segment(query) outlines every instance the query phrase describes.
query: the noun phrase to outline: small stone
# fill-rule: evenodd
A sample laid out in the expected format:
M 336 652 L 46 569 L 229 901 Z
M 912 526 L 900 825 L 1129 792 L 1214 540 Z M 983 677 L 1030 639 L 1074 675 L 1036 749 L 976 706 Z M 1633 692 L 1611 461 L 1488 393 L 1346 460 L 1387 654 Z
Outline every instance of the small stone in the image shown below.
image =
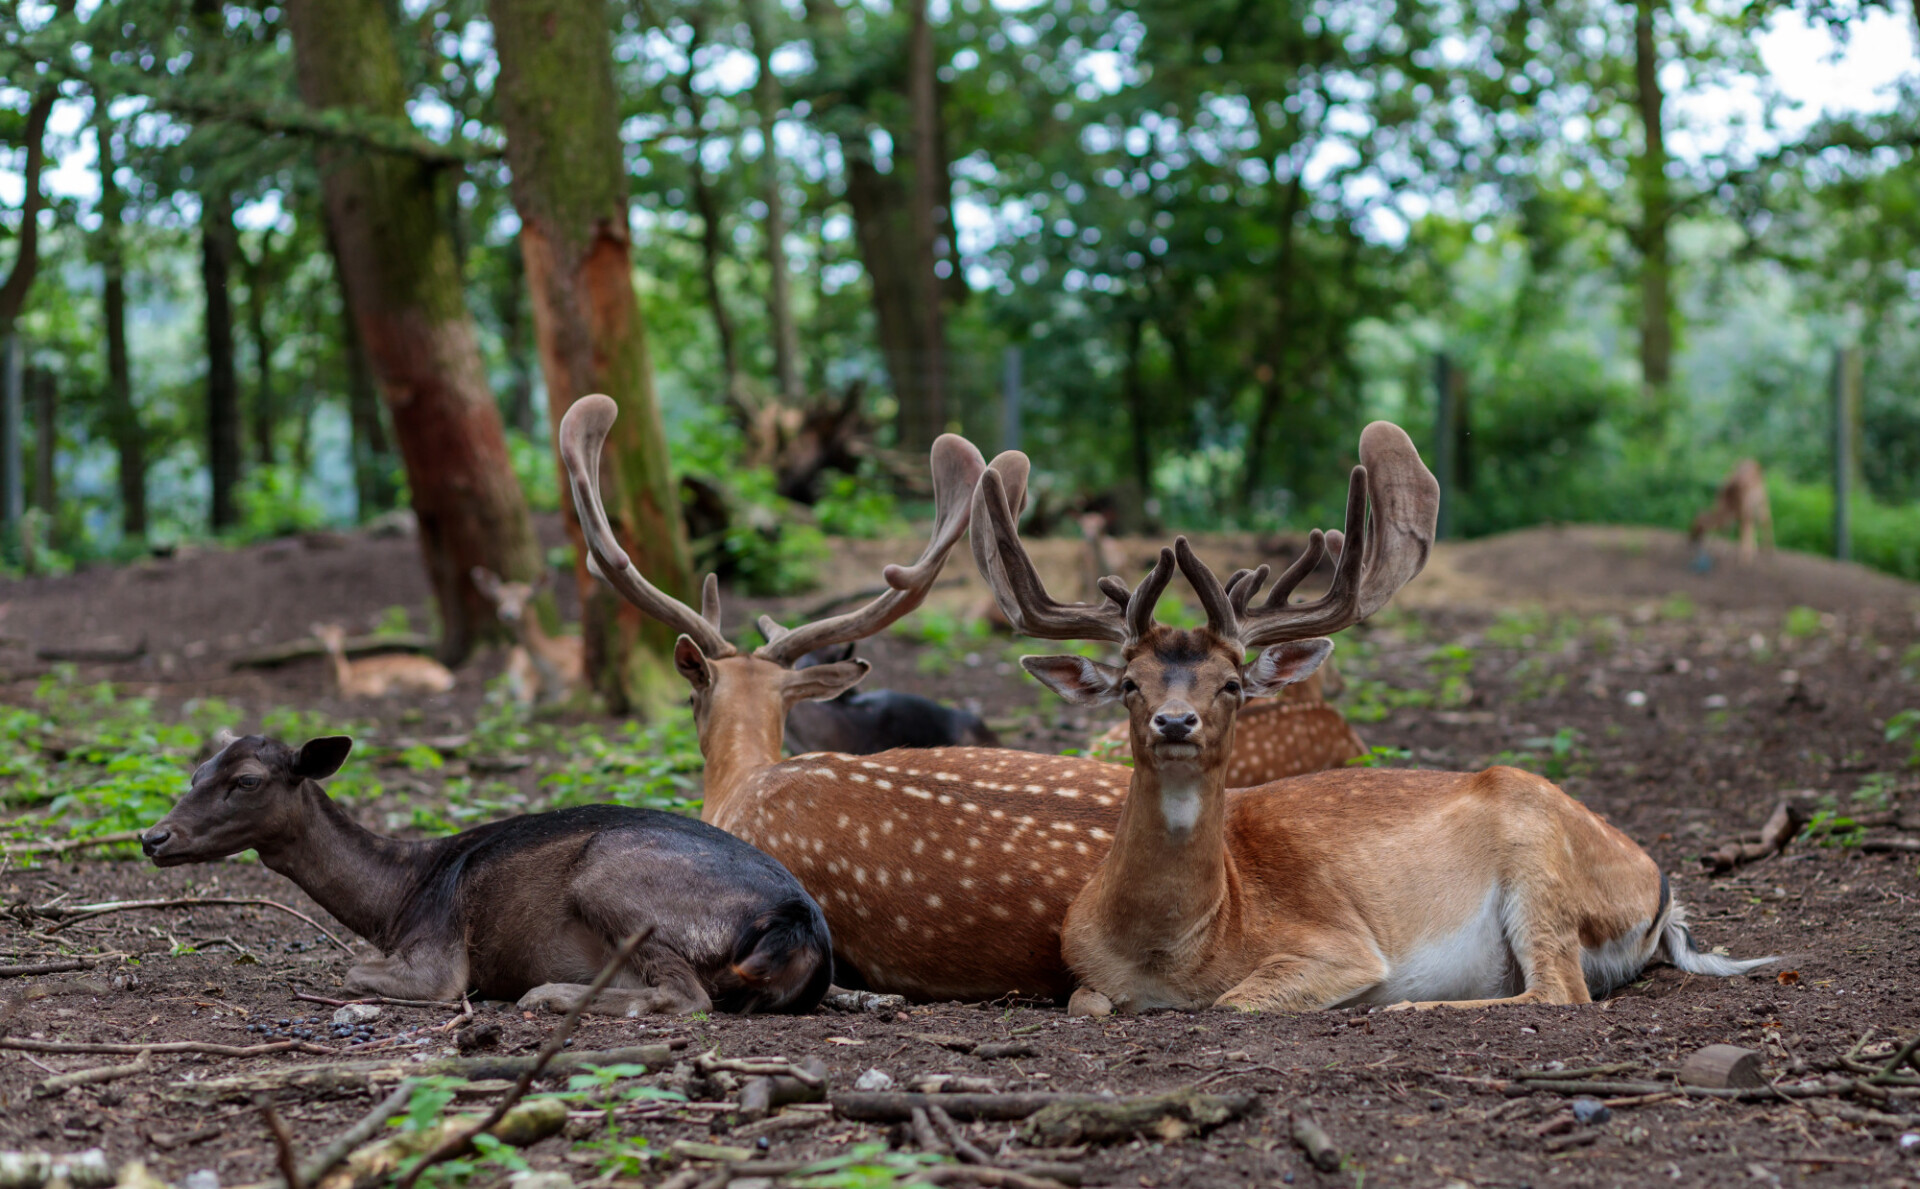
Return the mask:
M 1911 1132 L 1901 1135 L 1898 1142 L 1902 1150 L 1909 1151 L 1920 1149 L 1920 1133 Z
M 1589 1097 L 1576 1097 L 1571 1104 L 1572 1114 L 1578 1123 L 1586 1125 L 1597 1125 L 1607 1122 L 1612 1116 L 1611 1110 L 1600 1099 Z
M 220 1178 L 215 1170 L 208 1168 L 191 1171 L 184 1180 L 184 1189 L 220 1189 Z
M 859 1076 L 854 1085 L 855 1090 L 875 1092 L 890 1090 L 895 1084 L 894 1077 L 879 1068 L 871 1068 Z
M 332 1016 L 332 1024 L 339 1026 L 352 1026 L 368 1024 L 382 1016 L 382 1010 L 379 1006 L 367 1004 L 348 1004 L 338 1009 Z

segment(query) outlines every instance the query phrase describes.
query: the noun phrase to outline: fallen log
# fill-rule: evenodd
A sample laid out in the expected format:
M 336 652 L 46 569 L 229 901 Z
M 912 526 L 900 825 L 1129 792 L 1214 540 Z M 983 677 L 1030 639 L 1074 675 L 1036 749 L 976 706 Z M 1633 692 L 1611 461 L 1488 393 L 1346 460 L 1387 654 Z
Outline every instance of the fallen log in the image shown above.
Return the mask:
M 848 1091 L 835 1093 L 829 1098 L 836 1113 L 851 1120 L 866 1122 L 904 1122 L 911 1119 L 913 1109 L 937 1105 L 955 1119 L 969 1121 L 1009 1121 L 1026 1119 L 1046 1107 L 1064 1102 L 1088 1103 L 1113 1100 L 1097 1096 L 1046 1092 L 982 1094 L 972 1093 L 936 1094 L 884 1091 L 871 1092 Z
M 536 1056 L 487 1055 L 445 1058 L 417 1063 L 398 1058 L 297 1066 L 223 1078 L 176 1083 L 168 1088 L 169 1097 L 197 1101 L 246 1101 L 256 1094 L 340 1095 L 362 1093 L 410 1078 L 432 1075 L 463 1077 L 469 1080 L 517 1078 L 535 1065 Z M 674 1050 L 686 1047 L 684 1039 L 608 1050 L 560 1053 L 548 1063 L 544 1072 L 550 1076 L 617 1064 L 640 1064 L 657 1069 L 672 1064 Z
M 1259 1101 L 1253 1093 L 1210 1094 L 1188 1087 L 1161 1094 L 1106 1100 L 1054 1103 L 1031 1115 L 1021 1133 L 1024 1141 L 1039 1146 L 1064 1146 L 1086 1142 L 1099 1143 L 1122 1142 L 1142 1135 L 1170 1142 L 1201 1133 L 1251 1113 Z
M 0 978 L 23 977 L 72 972 L 90 969 L 93 962 L 83 959 L 65 959 L 35 964 L 11 965 L 0 965 Z
M 358 1149 L 347 1158 L 343 1165 L 317 1182 L 313 1189 L 374 1189 L 389 1182 L 410 1157 L 423 1156 L 479 1121 L 481 1116 L 463 1116 L 443 1119 L 419 1131 L 405 1132 Z M 487 1131 L 497 1139 L 517 1147 L 526 1147 L 561 1131 L 567 1119 L 567 1104 L 557 1099 L 535 1099 L 516 1105 Z
M 1744 843 L 1732 840 L 1712 852 L 1701 856 L 1700 861 L 1713 875 L 1728 872 L 1739 866 L 1781 853 L 1811 820 L 1809 811 L 1801 801 L 1789 798 L 1780 801 L 1763 827 L 1758 842 Z
M 326 649 L 316 638 L 309 637 L 266 647 L 237 656 L 229 664 L 234 668 L 272 668 L 299 660 L 324 655 Z M 387 652 L 433 653 L 436 644 L 432 637 L 417 633 L 387 633 L 367 636 L 348 637 L 343 643 L 344 653 L 351 657 Z
M 36 1084 L 31 1092 L 35 1098 L 57 1098 L 76 1086 L 101 1084 L 147 1073 L 152 1067 L 150 1052 L 143 1051 L 133 1063 L 97 1067 L 55 1075 Z

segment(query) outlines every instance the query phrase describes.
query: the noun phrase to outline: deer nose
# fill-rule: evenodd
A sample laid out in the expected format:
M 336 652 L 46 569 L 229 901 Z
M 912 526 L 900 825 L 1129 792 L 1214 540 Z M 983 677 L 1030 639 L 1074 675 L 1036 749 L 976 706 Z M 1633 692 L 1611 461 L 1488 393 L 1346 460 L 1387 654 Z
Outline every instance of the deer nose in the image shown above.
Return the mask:
M 1167 741 L 1182 741 L 1199 727 L 1199 716 L 1191 709 L 1174 709 L 1160 711 L 1154 715 L 1152 722 L 1156 735 Z
M 142 835 L 140 839 L 141 847 L 144 855 L 149 858 L 154 857 L 157 852 L 170 839 L 170 831 L 155 829 Z

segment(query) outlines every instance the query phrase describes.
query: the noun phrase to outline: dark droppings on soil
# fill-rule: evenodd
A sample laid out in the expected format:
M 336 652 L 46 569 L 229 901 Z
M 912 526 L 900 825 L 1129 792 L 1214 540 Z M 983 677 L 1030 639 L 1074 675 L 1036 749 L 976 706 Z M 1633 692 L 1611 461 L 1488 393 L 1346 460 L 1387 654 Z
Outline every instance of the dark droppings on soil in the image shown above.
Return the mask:
M 990 1078 L 1004 1091 L 1156 1092 L 1188 1085 L 1261 1094 L 1255 1113 L 1194 1140 L 1134 1140 L 1077 1156 L 1089 1186 L 1451 1185 L 1886 1185 L 1920 1181 L 1920 1154 L 1900 1142 L 1914 1127 L 1833 1118 L 1865 1101 L 1613 1100 L 1605 1122 L 1578 1123 L 1567 1096 L 1502 1092 L 1511 1074 L 1549 1068 L 1628 1067 L 1608 1079 L 1668 1082 L 1687 1054 L 1720 1042 L 1760 1051 L 1769 1080 L 1834 1061 L 1871 1029 L 1865 1059 L 1920 1028 L 1914 917 L 1920 856 L 1796 842 L 1785 855 L 1709 880 L 1696 856 L 1761 823 L 1783 792 L 1830 798 L 1835 809 L 1920 808 L 1909 741 L 1884 738 L 1887 719 L 1920 703 L 1912 669 L 1919 587 L 1855 589 L 1848 571 L 1796 557 L 1782 582 L 1723 563 L 1705 578 L 1685 571 L 1682 548 L 1667 536 L 1596 558 L 1593 539 L 1544 531 L 1482 552 L 1475 577 L 1496 588 L 1507 556 L 1541 608 L 1409 591 L 1408 605 L 1341 640 L 1349 710 L 1385 712 L 1357 725 L 1368 743 L 1409 753 L 1395 762 L 1454 768 L 1513 761 L 1550 774 L 1646 846 L 1670 875 L 1703 947 L 1783 958 L 1750 977 L 1716 981 L 1661 968 L 1593 1007 L 1390 1014 L 1335 1011 L 1295 1017 L 1214 1013 L 1075 1021 L 1053 1006 L 936 1004 L 885 1015 L 583 1021 L 571 1048 L 599 1050 L 684 1037 L 689 1055 L 820 1057 L 839 1088 L 878 1068 L 901 1088 L 935 1073 Z M 275 1175 L 274 1144 L 251 1101 L 204 1103 L 186 1084 L 320 1061 L 445 1058 L 476 1027 L 498 1030 L 485 1054 L 531 1055 L 557 1022 L 487 1003 L 460 1029 L 457 1010 L 391 1006 L 340 1036 L 328 1007 L 291 998 L 294 988 L 341 1000 L 348 958 L 285 913 L 243 906 L 100 916 L 49 935 L 0 916 L 0 965 L 95 954 L 91 969 L 0 981 L 0 1026 L 9 1038 L 103 1044 L 190 1039 L 240 1047 L 289 1036 L 340 1049 L 339 1057 L 155 1055 L 150 1072 L 41 1099 L 32 1090 L 53 1073 L 131 1061 L 129 1056 L 0 1052 L 0 1148 L 63 1152 L 100 1145 L 115 1164 L 137 1156 L 172 1183 L 208 1168 L 229 1186 Z M 0 898 L 8 905 L 201 895 L 266 896 L 334 924 L 291 885 L 248 861 L 172 870 L 85 858 L 0 869 Z M 987 641 L 983 663 L 928 674 L 910 642 L 892 637 L 871 648 L 876 684 L 976 697 L 1022 747 L 1076 746 L 1101 723 L 1044 701 L 1029 681 L 997 670 L 1010 643 Z M 834 1121 L 734 1138 L 722 1112 L 689 1109 L 623 1126 L 661 1154 L 677 1139 L 744 1146 L 767 1160 L 814 1159 L 889 1138 L 889 1128 Z M 274 703 L 323 704 L 317 675 L 227 678 L 212 658 L 156 691 L 167 706 L 210 688 L 258 713 Z M 64 578 L 58 591 L 7 583 L 8 633 L 33 632 L 37 607 L 56 597 L 69 619 L 118 614 L 124 571 Z M 369 1111 L 373 1097 L 285 1098 L 279 1108 L 305 1157 Z M 580 1127 L 528 1150 L 532 1166 L 593 1178 L 607 1133 Z M 194 593 L 142 578 L 141 595 L 161 589 L 152 646 L 195 618 Z M 1317 1172 L 1291 1138 L 1294 1115 L 1317 1122 L 1345 1158 L 1340 1172 Z M 961 1124 L 986 1152 L 1015 1151 L 1017 1124 Z M 1034 1055 L 984 1059 L 955 1044 L 1022 1041 Z M 299 625 L 329 612 L 276 595 L 276 613 Z M 1872 1108 L 1889 1118 L 1920 1110 L 1920 1099 L 1900 1092 Z M 1554 548 L 1579 589 L 1552 587 Z M 455 727 L 472 706 L 459 694 L 441 712 Z M 1389 691 L 1425 691 L 1427 704 L 1394 706 Z M 445 776 L 433 772 L 413 797 L 427 801 Z M 4 696 L 25 701 L 32 683 L 16 682 Z M 656 1184 L 666 1173 L 647 1163 L 639 1180 Z M 141 680 L 107 666 L 97 676 Z

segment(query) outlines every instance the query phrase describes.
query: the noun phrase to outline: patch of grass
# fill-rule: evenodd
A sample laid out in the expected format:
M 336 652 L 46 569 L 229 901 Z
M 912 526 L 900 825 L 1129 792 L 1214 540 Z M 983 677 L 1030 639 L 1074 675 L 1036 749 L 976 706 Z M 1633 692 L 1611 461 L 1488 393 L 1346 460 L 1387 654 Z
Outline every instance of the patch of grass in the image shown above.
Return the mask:
M 1906 764 L 1911 767 L 1920 767 L 1920 709 L 1907 709 L 1897 713 L 1889 719 L 1885 729 L 1885 740 L 1891 743 L 1910 741 L 1910 753 Z
M 1824 626 L 1822 614 L 1812 608 L 1802 605 L 1795 605 L 1789 609 L 1786 615 L 1783 630 L 1784 635 L 1791 639 L 1800 640 L 1810 639 L 1822 633 Z
M 1346 766 L 1368 768 L 1393 767 L 1412 759 L 1412 753 L 1409 749 L 1399 748 L 1383 745 L 1372 746 L 1364 755 L 1351 758 L 1346 761 Z
M 691 708 L 678 708 L 649 723 L 624 723 L 609 734 L 591 724 L 566 733 L 560 747 L 566 758 L 563 768 L 544 777 L 540 784 L 548 791 L 552 807 L 596 803 L 610 803 L 698 815 L 701 802 L 696 774 L 704 768 Z
M 1438 683 L 1435 699 L 1437 704 L 1444 708 L 1459 708 L 1471 701 L 1473 693 L 1471 683 L 1475 660 L 1473 650 L 1464 645 L 1455 643 L 1438 646 L 1429 654 L 1424 663 L 1429 673 Z
M 1883 812 L 1891 808 L 1893 799 L 1900 785 L 1900 779 L 1892 773 L 1874 772 L 1864 777 L 1860 785 L 1851 796 L 1852 803 L 1873 812 Z
M 1672 622 L 1681 622 L 1693 619 L 1698 613 L 1697 606 L 1690 596 L 1683 592 L 1674 592 L 1657 607 L 1657 614 L 1660 619 Z
M 1580 732 L 1575 728 L 1566 725 L 1550 736 L 1533 737 L 1522 740 L 1522 749 L 1502 751 L 1490 760 L 1490 765 L 1503 765 L 1526 769 L 1558 784 L 1571 776 L 1583 775 L 1588 767 L 1583 758 L 1584 750 L 1579 744 Z

